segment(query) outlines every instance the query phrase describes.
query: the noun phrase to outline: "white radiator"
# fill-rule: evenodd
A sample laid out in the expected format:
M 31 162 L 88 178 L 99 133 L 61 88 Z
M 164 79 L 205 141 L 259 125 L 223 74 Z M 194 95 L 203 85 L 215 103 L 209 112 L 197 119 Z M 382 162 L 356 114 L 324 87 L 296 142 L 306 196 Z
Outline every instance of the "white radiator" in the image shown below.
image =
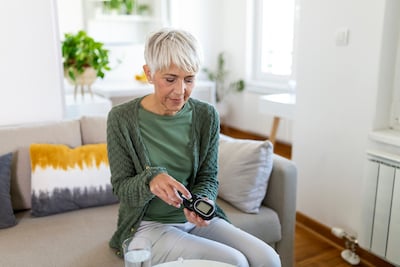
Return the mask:
M 377 152 L 367 152 L 367 161 L 365 175 L 363 222 L 363 231 L 360 235 L 360 245 L 364 248 L 394 264 L 400 265 L 400 156 Z

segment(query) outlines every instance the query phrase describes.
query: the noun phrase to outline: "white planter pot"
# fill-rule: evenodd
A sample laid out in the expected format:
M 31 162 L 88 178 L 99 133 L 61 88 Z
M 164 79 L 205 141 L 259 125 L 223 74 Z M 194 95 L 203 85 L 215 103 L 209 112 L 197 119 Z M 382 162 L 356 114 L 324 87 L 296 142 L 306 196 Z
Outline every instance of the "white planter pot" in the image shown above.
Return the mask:
M 82 74 L 77 74 L 76 70 L 75 73 L 75 81 L 70 78 L 68 74 L 69 73 L 65 73 L 65 76 L 70 84 L 75 86 L 74 87 L 74 97 L 75 99 L 77 95 L 78 85 L 81 89 L 81 95 L 84 96 L 85 89 L 85 85 L 88 89 L 88 91 L 92 97 L 94 95 L 93 94 L 91 90 L 91 85 L 95 82 L 97 78 L 97 74 L 95 70 L 93 68 L 89 67 L 90 68 L 86 68 Z

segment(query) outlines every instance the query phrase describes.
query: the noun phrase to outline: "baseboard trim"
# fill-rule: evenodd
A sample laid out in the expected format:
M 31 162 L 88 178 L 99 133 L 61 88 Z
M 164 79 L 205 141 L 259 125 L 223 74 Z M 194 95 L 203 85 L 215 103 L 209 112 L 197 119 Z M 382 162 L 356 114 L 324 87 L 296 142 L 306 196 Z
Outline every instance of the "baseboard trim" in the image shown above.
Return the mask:
M 302 213 L 297 211 L 296 214 L 296 223 L 300 226 L 316 235 L 320 237 L 334 246 L 340 249 L 344 249 L 344 242 L 342 239 L 338 238 L 332 234 L 330 228 L 311 218 Z M 357 250 L 357 254 L 360 256 L 362 263 L 372 266 L 387 267 L 394 267 L 396 266 L 391 264 L 377 256 L 362 248 L 358 247 Z

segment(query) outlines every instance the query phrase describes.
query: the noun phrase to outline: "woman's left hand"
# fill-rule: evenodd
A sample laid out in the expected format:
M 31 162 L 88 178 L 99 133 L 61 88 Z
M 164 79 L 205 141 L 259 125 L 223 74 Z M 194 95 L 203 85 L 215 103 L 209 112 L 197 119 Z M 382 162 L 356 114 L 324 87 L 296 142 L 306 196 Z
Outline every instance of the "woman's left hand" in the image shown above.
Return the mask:
M 192 223 L 199 227 L 203 227 L 208 226 L 210 222 L 206 220 L 205 220 L 198 216 L 195 212 L 191 211 L 186 208 L 184 208 L 184 213 L 188 222 Z

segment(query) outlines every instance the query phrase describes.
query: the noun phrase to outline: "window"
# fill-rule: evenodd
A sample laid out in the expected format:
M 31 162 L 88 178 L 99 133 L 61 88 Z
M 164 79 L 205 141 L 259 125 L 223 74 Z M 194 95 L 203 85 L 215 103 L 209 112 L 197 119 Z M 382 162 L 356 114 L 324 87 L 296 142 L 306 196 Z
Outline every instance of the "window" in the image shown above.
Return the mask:
M 273 83 L 283 88 L 288 88 L 289 81 L 294 80 L 294 56 L 295 18 L 295 0 L 255 0 L 254 11 L 255 24 L 254 41 L 253 70 L 254 80 L 260 82 Z

